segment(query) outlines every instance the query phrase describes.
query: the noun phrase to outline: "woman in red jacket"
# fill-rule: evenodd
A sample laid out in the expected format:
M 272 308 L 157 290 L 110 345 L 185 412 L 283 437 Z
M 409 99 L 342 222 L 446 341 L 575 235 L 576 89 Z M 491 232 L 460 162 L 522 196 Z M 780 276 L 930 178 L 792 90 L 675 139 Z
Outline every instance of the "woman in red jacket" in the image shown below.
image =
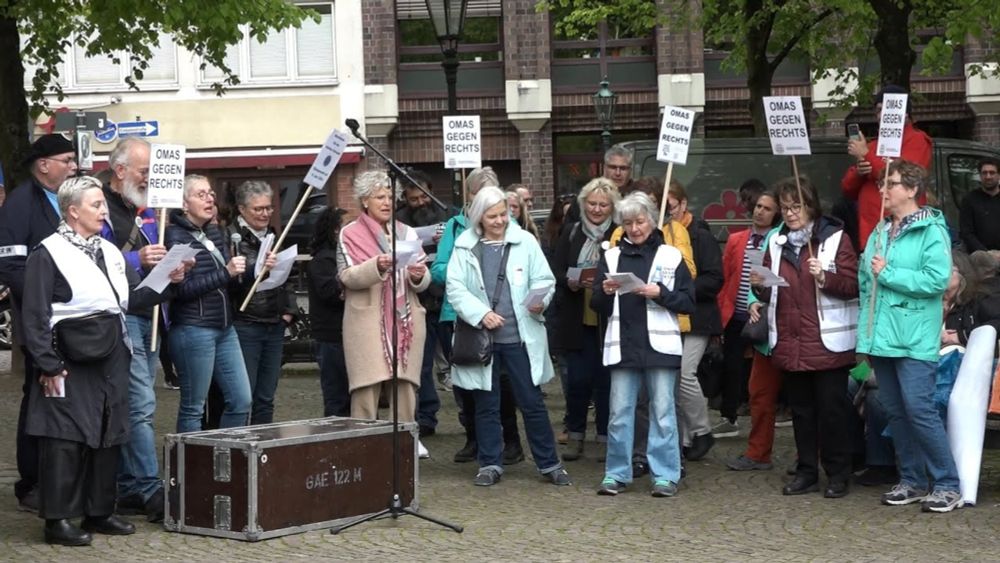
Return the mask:
M 847 495 L 851 466 L 851 444 L 846 430 L 851 413 L 847 395 L 848 368 L 854 364 L 857 331 L 858 297 L 857 256 L 841 222 L 823 215 L 817 192 L 808 179 L 801 177 L 801 196 L 793 178 L 779 181 L 775 186 L 785 224 L 769 241 L 763 265 L 785 280 L 788 286 L 765 289 L 760 274 L 752 274 L 751 279 L 756 297 L 769 304 L 767 313 L 773 364 L 783 372 L 784 383 L 792 413 L 798 460 L 796 477 L 782 491 L 786 496 L 818 491 L 818 457 L 829 479 L 823 496 L 837 498 Z M 759 316 L 760 304 L 751 305 L 751 317 Z

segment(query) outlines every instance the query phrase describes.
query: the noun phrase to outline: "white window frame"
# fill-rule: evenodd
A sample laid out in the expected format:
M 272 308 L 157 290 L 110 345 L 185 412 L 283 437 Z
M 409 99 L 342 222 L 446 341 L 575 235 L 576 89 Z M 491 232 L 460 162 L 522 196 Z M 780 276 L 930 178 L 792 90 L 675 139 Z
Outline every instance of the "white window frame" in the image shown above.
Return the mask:
M 299 76 L 297 38 L 298 28 L 291 27 L 284 30 L 285 34 L 285 50 L 287 74 L 283 77 L 251 78 L 250 42 L 257 40 L 249 36 L 249 26 L 241 26 L 243 37 L 236 46 L 236 64 L 232 71 L 240 80 L 239 84 L 227 88 L 239 89 L 269 87 L 298 87 L 339 85 L 337 57 L 336 1 L 313 1 L 311 2 L 295 2 L 299 6 L 305 8 L 316 6 L 330 6 L 330 32 L 334 51 L 332 59 L 333 65 L 332 74 L 321 76 Z M 210 89 L 216 80 L 205 76 L 205 71 L 198 68 L 198 89 Z

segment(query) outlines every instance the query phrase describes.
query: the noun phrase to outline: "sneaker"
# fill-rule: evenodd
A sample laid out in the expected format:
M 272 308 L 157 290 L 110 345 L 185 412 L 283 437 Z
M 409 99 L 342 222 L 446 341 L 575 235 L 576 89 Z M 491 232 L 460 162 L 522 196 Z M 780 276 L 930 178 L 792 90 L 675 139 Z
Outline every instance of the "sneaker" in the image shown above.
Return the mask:
M 652 497 L 672 497 L 676 495 L 678 488 L 676 483 L 668 480 L 657 480 L 654 484 L 651 493 Z
M 568 486 L 572 484 L 571 480 L 567 472 L 563 467 L 547 474 L 546 477 L 554 484 L 558 486 Z
M 774 428 L 790 427 L 793 425 L 791 410 L 786 408 L 784 409 L 779 409 L 776 414 Z
M 461 450 L 455 453 L 453 461 L 456 463 L 464 463 L 474 461 L 477 457 L 478 449 L 476 440 L 468 440 Z
M 740 455 L 740 456 L 730 461 L 726 464 L 730 470 L 739 471 L 766 470 L 772 469 L 773 465 L 769 462 L 763 462 L 755 460 L 744 455 Z
M 474 485 L 479 486 L 492 486 L 499 482 L 501 478 L 501 474 L 493 469 L 485 468 L 479 470 L 474 480 Z
M 922 501 L 928 496 L 925 491 L 919 490 L 908 484 L 904 483 L 899 483 L 892 488 L 889 492 L 883 494 L 881 498 L 882 504 L 896 506 L 906 505 Z
M 24 512 L 37 513 L 39 508 L 39 501 L 37 488 L 34 488 L 22 496 L 17 498 L 17 510 Z
M 583 455 L 584 447 L 584 443 L 582 439 L 570 439 L 568 443 L 563 446 L 561 458 L 566 461 L 574 461 L 580 459 Z
M 626 489 L 626 484 L 621 483 L 610 477 L 605 477 L 597 489 L 597 494 L 603 496 L 615 496 Z
M 431 457 L 429 452 L 425 446 L 424 446 L 420 440 L 418 440 L 418 455 L 419 459 L 428 459 Z
M 724 418 L 720 422 L 713 427 L 711 433 L 714 438 L 720 438 L 737 437 L 739 434 L 739 427 L 737 422 L 731 422 Z
M 712 433 L 705 433 L 707 434 L 697 435 L 692 438 L 692 442 L 685 455 L 686 459 L 692 461 L 697 461 L 705 457 L 715 443 L 715 438 Z
M 921 503 L 922 512 L 931 512 L 942 513 L 949 512 L 956 508 L 961 508 L 963 505 L 961 494 L 958 490 L 934 490 L 931 494 L 926 497 Z
M 505 445 L 502 455 L 502 461 L 503 465 L 513 465 L 524 461 L 525 457 L 521 444 L 518 442 L 511 444 Z

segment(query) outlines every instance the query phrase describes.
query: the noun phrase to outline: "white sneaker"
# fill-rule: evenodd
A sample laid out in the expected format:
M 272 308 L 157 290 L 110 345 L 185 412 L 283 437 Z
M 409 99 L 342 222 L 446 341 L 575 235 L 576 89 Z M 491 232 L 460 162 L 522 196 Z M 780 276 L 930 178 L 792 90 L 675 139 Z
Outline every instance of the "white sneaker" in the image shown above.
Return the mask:
M 429 452 L 425 446 L 418 439 L 418 455 L 419 459 L 428 459 L 431 457 Z

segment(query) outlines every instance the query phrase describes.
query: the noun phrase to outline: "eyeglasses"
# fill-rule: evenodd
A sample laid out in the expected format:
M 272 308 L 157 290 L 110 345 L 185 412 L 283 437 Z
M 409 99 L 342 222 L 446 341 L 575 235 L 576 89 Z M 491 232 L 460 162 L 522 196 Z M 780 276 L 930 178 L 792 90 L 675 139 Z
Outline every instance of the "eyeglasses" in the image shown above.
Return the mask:
M 191 194 L 191 197 L 204 201 L 206 201 L 210 199 L 214 200 L 216 196 L 216 192 L 209 190 L 203 190 Z
M 878 184 L 880 188 L 890 189 L 897 186 L 902 186 L 904 182 L 898 181 L 888 181 L 890 182 L 879 181 Z
M 73 156 L 72 156 L 61 159 L 57 158 L 46 158 L 46 160 L 56 161 L 61 163 L 65 165 L 69 165 L 71 163 L 76 163 L 77 159 Z
M 271 214 L 274 210 L 273 206 L 259 206 L 255 207 L 248 208 L 251 212 L 258 215 L 267 214 Z
M 799 215 L 802 210 L 802 204 L 794 204 L 790 206 L 783 206 L 785 205 L 780 206 L 781 213 L 786 215 L 788 214 Z

